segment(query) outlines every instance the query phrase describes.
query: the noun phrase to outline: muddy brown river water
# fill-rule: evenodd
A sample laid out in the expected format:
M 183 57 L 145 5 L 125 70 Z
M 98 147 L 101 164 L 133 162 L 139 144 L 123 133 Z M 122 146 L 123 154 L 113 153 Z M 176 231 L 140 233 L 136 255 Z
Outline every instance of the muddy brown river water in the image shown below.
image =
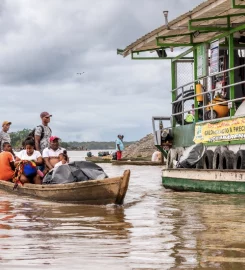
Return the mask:
M 132 173 L 128 192 L 125 199 L 125 204 L 121 207 L 110 205 L 103 207 L 54 203 L 27 197 L 19 197 L 0 190 L 0 269 L 96 269 L 189 269 L 245 269 L 245 196 L 222 195 L 195 193 L 180 193 L 165 190 L 161 185 L 161 167 L 135 166 L 113 166 L 109 164 L 101 164 L 109 176 L 121 175 L 125 168 L 130 168 Z

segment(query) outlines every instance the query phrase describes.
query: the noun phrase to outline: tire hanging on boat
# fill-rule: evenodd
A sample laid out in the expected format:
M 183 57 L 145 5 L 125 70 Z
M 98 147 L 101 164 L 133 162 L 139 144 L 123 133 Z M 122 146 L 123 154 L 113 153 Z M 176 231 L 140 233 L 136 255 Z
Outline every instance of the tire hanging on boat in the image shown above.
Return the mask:
M 225 150 L 221 155 L 220 165 L 220 169 L 223 170 L 229 169 L 233 169 L 234 157 L 234 152 L 230 150 Z
M 233 167 L 235 169 L 245 169 L 245 150 L 239 150 L 235 155 Z
M 176 149 L 171 148 L 168 152 L 166 164 L 166 167 L 169 169 L 173 168 L 173 161 L 176 160 Z
M 213 162 L 214 152 L 211 150 L 207 150 L 204 154 L 203 158 L 202 159 L 202 163 L 203 169 L 213 169 Z
M 203 158 L 201 158 L 201 159 L 196 165 L 196 169 L 203 169 Z
M 185 103 L 188 100 L 194 100 L 193 96 L 194 94 L 194 89 L 192 88 L 188 90 L 183 92 L 183 96 L 181 92 L 176 98 L 176 101 L 179 101 L 173 104 L 173 112 L 176 113 L 182 112 L 182 103 L 181 99 L 185 99 L 184 100 Z M 182 116 L 181 114 L 179 115 L 175 115 L 176 122 L 181 125 L 182 125 Z M 177 100 L 179 100 L 180 98 L 180 101 Z
M 220 165 L 221 155 L 223 151 L 228 150 L 226 149 L 228 148 L 219 146 L 217 147 L 216 148 L 214 152 L 213 159 L 213 169 L 220 169 Z
M 175 156 L 176 161 L 179 161 L 180 157 L 183 155 L 184 149 L 183 147 L 178 147 L 176 150 L 176 158 Z

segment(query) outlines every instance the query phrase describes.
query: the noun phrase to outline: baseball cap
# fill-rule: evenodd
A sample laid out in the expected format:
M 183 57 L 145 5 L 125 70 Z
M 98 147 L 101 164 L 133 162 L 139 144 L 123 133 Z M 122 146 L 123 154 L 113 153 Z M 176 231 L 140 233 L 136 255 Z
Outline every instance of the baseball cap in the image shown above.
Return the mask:
M 46 117 L 52 117 L 52 115 L 51 115 L 47 112 L 42 112 L 40 115 L 41 118 Z
M 49 139 L 50 142 L 55 141 L 53 140 L 58 139 L 59 141 L 60 138 L 56 136 L 51 136 Z
M 5 121 L 2 123 L 2 126 L 10 124 L 9 125 L 13 124 L 11 123 L 13 122 Z

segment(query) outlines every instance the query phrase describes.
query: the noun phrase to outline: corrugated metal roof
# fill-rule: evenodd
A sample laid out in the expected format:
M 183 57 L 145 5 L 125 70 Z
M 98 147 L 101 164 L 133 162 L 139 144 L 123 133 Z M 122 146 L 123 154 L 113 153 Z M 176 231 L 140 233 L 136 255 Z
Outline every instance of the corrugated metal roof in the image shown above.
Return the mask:
M 240 9 L 232 9 L 232 0 L 208 0 L 195 7 L 193 10 L 186 13 L 169 22 L 168 27 L 164 25 L 156 29 L 145 35 L 126 47 L 124 50 L 123 55 L 126 56 L 134 51 L 141 51 L 154 49 L 158 48 L 156 41 L 156 37 L 162 36 L 177 35 L 189 33 L 194 32 L 188 30 L 188 23 L 190 19 L 194 19 L 210 17 L 229 15 L 234 14 L 238 14 L 242 13 Z M 213 26 L 214 25 L 226 25 L 226 19 L 222 18 L 212 20 L 197 22 L 193 23 L 193 25 Z M 211 32 L 207 33 L 203 33 L 195 38 L 195 43 L 202 42 L 209 39 L 214 37 L 222 32 Z M 174 37 L 170 39 L 165 40 L 164 43 L 189 43 L 189 36 L 180 36 L 178 37 Z M 231 23 L 234 24 L 245 23 L 245 16 L 237 16 L 235 17 L 231 17 Z M 241 4 L 245 5 L 243 0 L 237 0 L 236 3 L 237 5 Z

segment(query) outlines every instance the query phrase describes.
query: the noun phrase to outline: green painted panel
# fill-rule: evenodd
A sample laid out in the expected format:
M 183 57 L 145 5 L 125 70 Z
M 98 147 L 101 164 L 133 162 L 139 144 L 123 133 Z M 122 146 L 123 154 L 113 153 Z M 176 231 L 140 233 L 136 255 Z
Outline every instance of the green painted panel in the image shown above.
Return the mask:
M 186 147 L 190 146 L 194 144 L 193 139 L 194 138 L 195 124 L 193 124 L 195 123 L 191 124 L 180 126 L 173 127 L 172 130 L 173 130 L 174 142 L 173 146 L 176 147 Z
M 202 192 L 207 193 L 228 194 L 245 194 L 245 182 L 223 181 L 210 181 L 187 179 L 182 178 L 178 178 L 162 177 L 162 182 L 164 187 L 168 189 L 172 189 L 178 191 L 183 191 Z

